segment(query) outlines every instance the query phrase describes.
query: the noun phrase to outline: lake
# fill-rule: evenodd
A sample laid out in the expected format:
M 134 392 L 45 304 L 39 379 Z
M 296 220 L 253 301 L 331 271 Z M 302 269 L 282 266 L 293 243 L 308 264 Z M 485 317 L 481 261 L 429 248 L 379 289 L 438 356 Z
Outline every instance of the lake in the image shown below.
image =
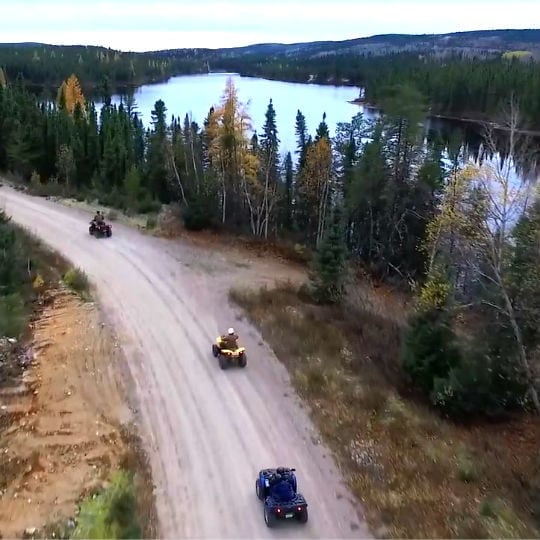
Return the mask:
M 363 110 L 362 106 L 347 102 L 359 96 L 360 89 L 354 87 L 291 83 L 247 77 L 229 73 L 212 73 L 208 74 L 172 77 L 168 82 L 141 86 L 135 90 L 134 96 L 138 106 L 139 115 L 145 124 L 149 125 L 151 112 L 157 99 L 163 100 L 167 109 L 167 120 L 171 121 L 171 116 L 179 117 L 183 121 L 185 114 L 191 114 L 193 118 L 201 127 L 211 106 L 220 104 L 227 78 L 232 77 L 240 100 L 247 105 L 254 129 L 260 134 L 265 121 L 265 115 L 269 100 L 273 100 L 281 152 L 294 151 L 296 147 L 295 132 L 295 122 L 298 109 L 304 114 L 309 133 L 313 135 L 325 111 L 327 115 L 326 121 L 333 136 L 337 122 L 349 122 L 353 116 Z M 119 95 L 114 95 L 112 103 L 119 103 L 121 99 Z

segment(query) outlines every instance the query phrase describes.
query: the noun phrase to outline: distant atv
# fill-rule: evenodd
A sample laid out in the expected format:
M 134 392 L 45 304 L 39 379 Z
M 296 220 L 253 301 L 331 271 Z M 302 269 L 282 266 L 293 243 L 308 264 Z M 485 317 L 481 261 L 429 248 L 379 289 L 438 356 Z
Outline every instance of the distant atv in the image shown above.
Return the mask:
M 89 228 L 89 234 L 96 238 L 107 237 L 112 237 L 112 229 L 111 225 L 104 222 L 99 223 L 94 220 L 91 220 Z
M 247 359 L 244 347 L 240 347 L 235 350 L 226 349 L 220 337 L 218 337 L 215 344 L 212 345 L 212 352 L 214 357 L 218 358 L 220 368 L 224 370 L 231 365 L 236 364 L 243 368 L 247 366 Z

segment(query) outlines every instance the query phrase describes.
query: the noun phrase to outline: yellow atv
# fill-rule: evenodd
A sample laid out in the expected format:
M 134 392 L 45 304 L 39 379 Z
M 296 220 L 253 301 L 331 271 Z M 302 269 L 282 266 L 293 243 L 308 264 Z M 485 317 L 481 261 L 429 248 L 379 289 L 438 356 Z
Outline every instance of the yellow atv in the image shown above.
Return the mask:
M 219 364 L 221 369 L 226 369 L 229 365 L 236 364 L 243 368 L 247 366 L 247 359 L 244 347 L 239 347 L 235 350 L 223 348 L 224 345 L 221 339 L 221 335 L 216 339 L 216 343 L 212 345 L 212 352 L 214 357 L 218 358 Z

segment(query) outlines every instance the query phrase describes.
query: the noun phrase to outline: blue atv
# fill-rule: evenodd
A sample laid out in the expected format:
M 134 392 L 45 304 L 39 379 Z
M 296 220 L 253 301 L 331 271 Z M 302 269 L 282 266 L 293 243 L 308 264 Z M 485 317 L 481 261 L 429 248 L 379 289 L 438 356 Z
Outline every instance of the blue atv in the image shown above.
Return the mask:
M 268 527 L 273 527 L 277 520 L 282 520 L 295 519 L 301 523 L 305 524 L 308 520 L 308 516 L 307 503 L 303 495 L 297 492 L 297 481 L 294 473 L 295 469 L 280 467 L 276 469 L 265 469 L 261 470 L 255 483 L 257 497 L 264 502 L 264 516 L 265 522 Z

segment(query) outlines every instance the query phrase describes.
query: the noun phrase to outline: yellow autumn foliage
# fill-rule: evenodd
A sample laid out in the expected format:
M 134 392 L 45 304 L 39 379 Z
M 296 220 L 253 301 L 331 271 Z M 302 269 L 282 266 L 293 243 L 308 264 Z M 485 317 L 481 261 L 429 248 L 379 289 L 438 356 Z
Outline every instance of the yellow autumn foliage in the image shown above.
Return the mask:
M 419 304 L 419 308 L 422 310 L 438 309 L 442 308 L 447 304 L 451 291 L 450 283 L 442 277 L 436 274 L 429 278 L 420 291 Z
M 45 282 L 42 276 L 38 273 L 35 278 L 33 282 L 33 289 L 37 291 L 38 291 L 42 290 L 45 284 Z
M 67 80 L 63 82 L 58 91 L 58 100 L 59 104 L 62 100 L 67 111 L 71 114 L 73 114 L 76 106 L 78 103 L 84 113 L 86 101 L 81 89 L 79 81 L 76 75 L 72 74 Z
M 244 104 L 239 101 L 237 92 L 233 81 L 231 77 L 227 81 L 221 104 L 215 108 L 209 119 L 206 131 L 210 140 L 209 152 L 213 163 L 220 173 L 232 179 L 244 178 L 250 180 L 255 179 L 258 166 L 258 160 L 249 149 L 249 142 L 247 134 L 251 127 L 251 119 Z
M 430 267 L 433 262 L 433 255 L 439 243 L 443 237 L 451 232 L 462 234 L 470 237 L 474 232 L 471 228 L 470 217 L 470 212 L 465 212 L 464 206 L 468 197 L 471 185 L 479 173 L 478 167 L 469 164 L 460 170 L 451 177 L 446 187 L 439 211 L 426 226 L 426 239 L 422 247 L 424 251 L 431 254 L 431 258 Z
M 302 183 L 306 194 L 310 195 L 317 200 L 320 198 L 320 194 L 330 180 L 332 172 L 332 152 L 330 143 L 325 136 L 307 149 L 306 160 L 302 177 Z

